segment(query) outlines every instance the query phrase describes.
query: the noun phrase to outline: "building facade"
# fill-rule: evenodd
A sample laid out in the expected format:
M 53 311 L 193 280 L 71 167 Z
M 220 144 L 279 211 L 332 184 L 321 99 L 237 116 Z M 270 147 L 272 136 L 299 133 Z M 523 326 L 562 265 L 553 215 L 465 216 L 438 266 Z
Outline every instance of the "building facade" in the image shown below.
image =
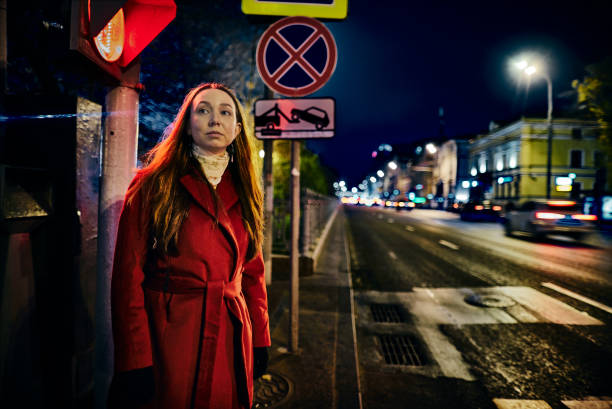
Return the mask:
M 546 198 L 548 135 L 547 121 L 543 119 L 523 118 L 504 127 L 493 129 L 487 134 L 473 140 L 469 148 L 469 186 L 477 186 L 483 198 L 506 203 L 511 202 L 518 203 L 527 200 Z M 598 122 L 572 119 L 554 119 L 552 126 L 552 144 L 550 186 L 550 198 L 577 198 L 584 192 L 591 192 L 595 189 L 597 171 L 604 164 L 609 162 L 609 156 L 598 138 L 600 130 Z
M 435 182 L 435 192 L 436 200 L 440 202 L 444 208 L 448 207 L 457 201 L 467 201 L 468 195 L 468 190 L 461 185 L 461 182 L 469 179 L 469 170 L 468 166 L 469 158 L 469 143 L 465 140 L 448 140 L 440 145 L 437 151 L 437 158 L 433 172 L 433 179 Z

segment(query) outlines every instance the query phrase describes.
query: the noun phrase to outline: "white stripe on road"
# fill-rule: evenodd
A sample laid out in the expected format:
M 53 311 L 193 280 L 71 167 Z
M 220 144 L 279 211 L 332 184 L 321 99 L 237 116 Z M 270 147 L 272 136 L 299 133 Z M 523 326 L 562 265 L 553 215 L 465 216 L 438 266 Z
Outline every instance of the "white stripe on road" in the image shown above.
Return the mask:
M 542 400 L 505 399 L 494 398 L 493 401 L 498 409 L 551 409 L 551 406 L 546 401 Z M 568 409 L 608 409 L 612 408 L 612 400 L 607 399 L 595 400 L 592 398 L 588 398 L 588 400 L 565 400 L 561 401 Z
M 552 409 L 550 405 L 548 405 L 546 401 L 542 400 L 534 400 L 512 399 L 504 399 L 495 398 L 493 401 L 498 409 Z
M 405 228 L 407 231 L 414 232 L 415 230 L 415 228 L 411 226 L 407 225 L 406 224 Z
M 581 401 L 573 400 L 571 401 L 561 401 L 564 405 L 570 409 L 608 409 L 612 408 L 612 400 L 585 400 Z
M 458 250 L 459 248 L 459 246 L 455 245 L 456 244 L 444 240 L 440 240 L 439 243 L 440 244 L 447 247 L 452 249 L 454 250 Z
M 549 282 L 542 282 L 541 285 L 548 288 L 583 302 L 590 305 L 612 314 L 612 308 L 606 305 L 586 297 L 554 284 Z
M 393 251 L 389 251 L 389 255 L 392 259 L 397 260 L 397 256 L 396 255 Z

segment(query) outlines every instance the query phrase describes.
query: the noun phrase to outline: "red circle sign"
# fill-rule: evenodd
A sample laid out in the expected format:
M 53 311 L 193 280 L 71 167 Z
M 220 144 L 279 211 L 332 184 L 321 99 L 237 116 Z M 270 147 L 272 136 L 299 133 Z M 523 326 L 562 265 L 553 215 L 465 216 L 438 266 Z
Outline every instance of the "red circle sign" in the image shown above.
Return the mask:
M 257 66 L 259 74 L 266 85 L 279 94 L 292 97 L 300 97 L 308 95 L 320 89 L 329 79 L 334 72 L 337 60 L 337 51 L 334 39 L 329 30 L 321 23 L 315 19 L 306 17 L 287 17 L 273 24 L 264 32 L 259 41 L 257 49 Z

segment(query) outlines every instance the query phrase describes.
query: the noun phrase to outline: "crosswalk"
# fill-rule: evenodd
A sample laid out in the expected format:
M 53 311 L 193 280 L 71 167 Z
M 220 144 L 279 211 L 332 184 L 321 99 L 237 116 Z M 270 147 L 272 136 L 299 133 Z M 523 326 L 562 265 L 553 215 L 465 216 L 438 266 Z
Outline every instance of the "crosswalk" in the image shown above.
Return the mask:
M 492 400 L 498 409 L 553 409 L 545 400 L 508 399 L 503 399 L 497 398 Z M 562 400 L 561 403 L 569 409 L 612 409 L 612 397 L 589 397 L 583 400 Z

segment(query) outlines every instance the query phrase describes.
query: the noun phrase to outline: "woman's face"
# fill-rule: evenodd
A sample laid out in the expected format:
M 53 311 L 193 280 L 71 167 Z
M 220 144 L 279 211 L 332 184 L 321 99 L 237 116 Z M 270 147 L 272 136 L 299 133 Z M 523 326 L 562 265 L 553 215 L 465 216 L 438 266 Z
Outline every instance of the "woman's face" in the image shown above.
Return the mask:
M 196 95 L 191 105 L 190 122 L 186 132 L 192 136 L 194 143 L 200 148 L 208 153 L 218 155 L 222 154 L 226 149 L 230 145 L 240 132 L 242 127 L 237 121 L 237 114 L 235 105 L 231 96 L 224 91 L 219 89 L 205 89 Z

